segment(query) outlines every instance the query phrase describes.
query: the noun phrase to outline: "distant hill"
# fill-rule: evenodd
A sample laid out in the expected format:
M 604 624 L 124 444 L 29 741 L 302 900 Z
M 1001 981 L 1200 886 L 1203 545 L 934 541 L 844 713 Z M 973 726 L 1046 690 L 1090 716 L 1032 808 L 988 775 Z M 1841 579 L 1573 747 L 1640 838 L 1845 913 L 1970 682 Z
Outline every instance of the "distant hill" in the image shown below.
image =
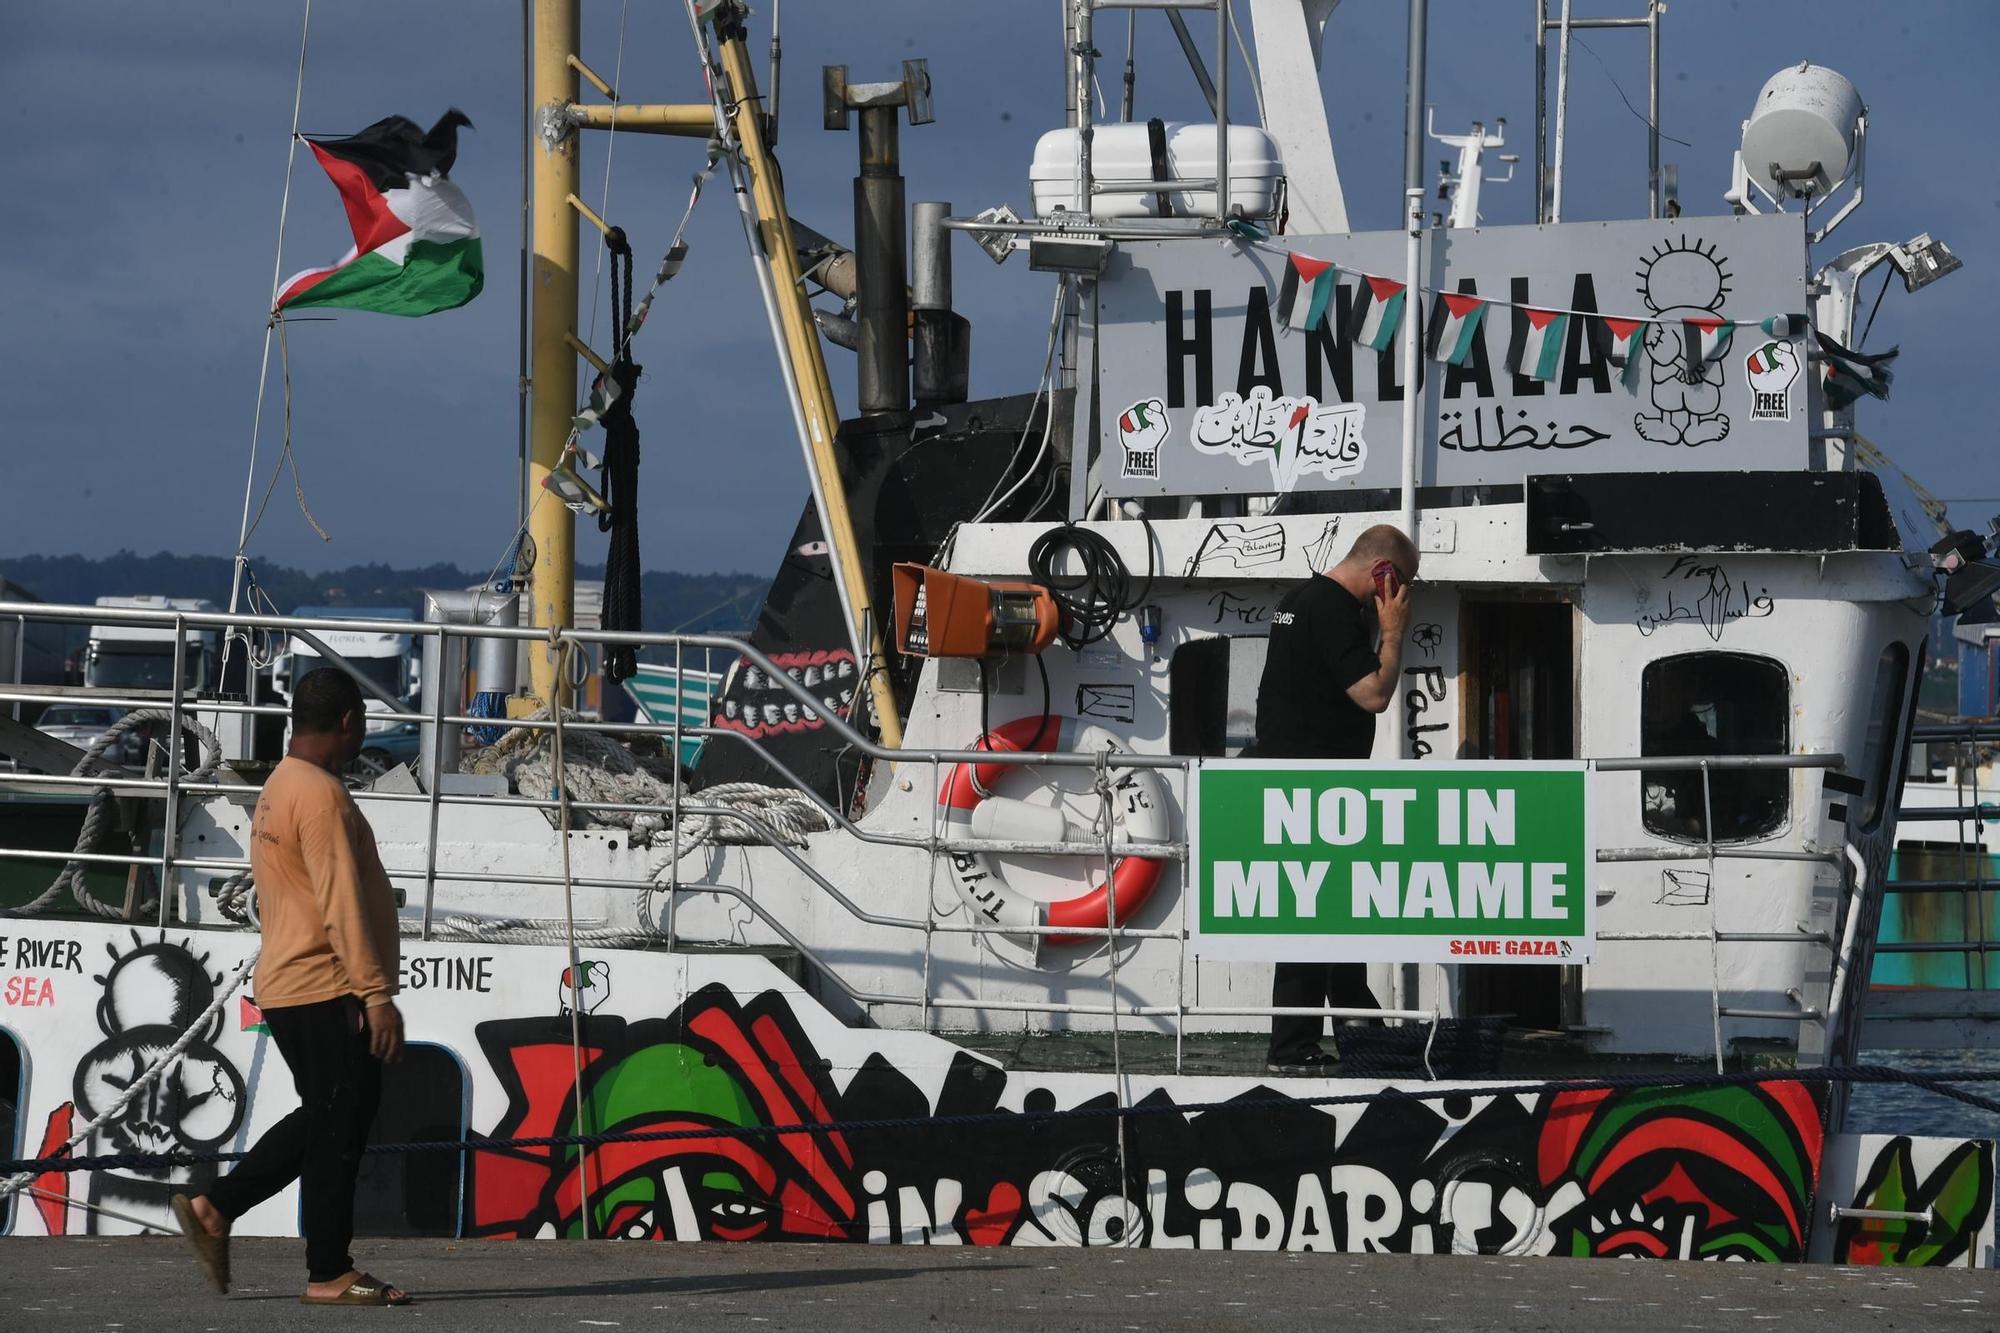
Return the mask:
M 229 557 L 121 552 L 99 559 L 77 556 L 0 556 L 0 575 L 46 602 L 88 603 L 102 595 L 155 595 L 208 598 L 220 606 L 228 605 L 232 571 Z M 447 564 L 401 569 L 384 564 L 366 564 L 315 574 L 261 562 L 253 567 L 258 585 L 282 613 L 303 606 L 405 606 L 421 614 L 424 588 L 463 588 L 478 583 L 489 574 Z M 642 578 L 644 628 L 650 631 L 726 632 L 746 629 L 754 618 L 769 579 L 742 573 L 693 574 L 674 571 L 649 571 Z M 578 566 L 579 578 L 602 579 L 603 566 Z

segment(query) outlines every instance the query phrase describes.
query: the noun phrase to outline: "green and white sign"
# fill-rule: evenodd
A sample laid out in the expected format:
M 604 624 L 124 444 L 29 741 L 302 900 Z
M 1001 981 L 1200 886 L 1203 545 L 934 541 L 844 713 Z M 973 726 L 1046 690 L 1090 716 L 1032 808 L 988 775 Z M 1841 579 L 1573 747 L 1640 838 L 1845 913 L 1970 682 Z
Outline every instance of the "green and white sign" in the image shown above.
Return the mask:
M 1580 962 L 1593 954 L 1594 897 L 1587 778 L 1582 762 L 1402 762 L 1341 766 L 1338 761 L 1218 760 L 1197 766 L 1191 812 L 1190 883 L 1196 896 L 1195 948 L 1202 957 L 1277 961 Z

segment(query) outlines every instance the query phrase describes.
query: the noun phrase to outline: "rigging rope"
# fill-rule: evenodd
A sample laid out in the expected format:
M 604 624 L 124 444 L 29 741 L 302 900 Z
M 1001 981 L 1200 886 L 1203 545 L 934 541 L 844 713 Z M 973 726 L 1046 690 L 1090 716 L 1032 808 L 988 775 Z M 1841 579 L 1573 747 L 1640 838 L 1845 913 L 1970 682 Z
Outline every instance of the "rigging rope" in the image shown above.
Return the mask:
M 40 913 L 68 889 L 79 907 L 93 915 L 108 920 L 125 920 L 124 910 L 100 900 L 89 891 L 87 883 L 88 862 L 72 861 L 65 863 L 53 882 L 37 898 L 16 908 L 0 911 L 0 917 L 21 917 Z M 109 745 L 150 722 L 172 722 L 172 710 L 151 708 L 130 711 L 94 740 L 72 769 L 70 776 L 88 776 L 97 770 Z M 94 790 L 73 850 L 76 854 L 88 854 L 95 848 L 112 807 L 113 788 L 106 786 Z M 213 776 L 222 761 L 221 746 L 214 733 L 193 716 L 185 716 L 180 725 L 195 735 L 205 756 L 197 767 L 182 776 L 182 782 L 201 783 Z M 161 885 L 161 892 L 169 891 L 171 886 Z
M 240 590 L 247 563 L 245 552 L 251 532 L 250 507 L 254 485 L 262 416 L 267 386 L 271 345 L 277 319 L 274 312 L 267 322 L 264 336 L 253 421 L 251 448 L 247 467 L 238 545 L 234 556 L 229 611 L 233 614 L 237 609 Z M 273 300 L 283 275 L 283 254 L 290 195 L 296 157 L 313 0 L 305 0 L 295 82 L 293 119 L 288 143 L 272 278 Z M 233 628 L 226 638 L 232 644 L 238 636 Z

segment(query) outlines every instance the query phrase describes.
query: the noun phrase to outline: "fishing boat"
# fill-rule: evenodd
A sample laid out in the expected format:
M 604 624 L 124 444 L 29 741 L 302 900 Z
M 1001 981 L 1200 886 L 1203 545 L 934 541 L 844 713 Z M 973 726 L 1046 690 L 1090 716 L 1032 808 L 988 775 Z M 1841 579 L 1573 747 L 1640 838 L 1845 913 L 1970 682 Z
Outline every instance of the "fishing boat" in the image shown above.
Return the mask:
M 1664 5 L 1629 20 L 1535 16 L 1538 108 L 1537 222 L 1482 226 L 1477 201 L 1497 132 L 1437 136 L 1458 154 L 1436 217 L 1424 168 L 1424 3 L 1412 2 L 1405 225 L 1352 231 L 1318 90 L 1331 0 L 1252 0 L 1240 39 L 1227 0 L 1064 0 L 1065 97 L 1028 168 L 1032 208 L 906 206 L 897 129 L 936 118 L 928 67 L 822 73 L 825 125 L 859 131 L 852 245 L 793 223 L 736 0 L 688 0 L 691 102 L 630 105 L 578 58 L 576 0 L 532 0 L 531 495 L 512 578 L 426 607 L 420 760 L 356 789 L 404 902 L 401 997 L 412 1050 L 390 1071 L 362 1193 L 363 1231 L 493 1237 L 1271 1249 L 1991 1265 L 1995 1246 L 1991 1141 L 1851 1128 L 1848 1093 L 1879 1037 L 1872 974 L 1931 614 L 1979 607 L 2000 567 L 1979 535 L 1949 531 L 1854 421 L 1888 364 L 1853 350 L 1856 283 L 1884 264 L 1916 290 L 1959 264 L 1930 236 L 1814 257 L 1862 198 L 1866 113 L 1845 77 L 1803 64 L 1753 90 L 1727 212 L 1685 212 L 1659 167 L 1657 75 L 1645 217 L 1564 221 L 1562 143 L 1573 27 L 1627 26 L 1657 47 Z M 87 756 L 5 784 L 95 793 L 143 830 L 139 855 L 99 850 L 97 820 L 74 852 L 5 848 L 66 878 L 0 929 L 0 1057 L 14 1060 L 12 1235 L 168 1230 L 167 1196 L 202 1182 L 295 1103 L 246 982 L 259 945 L 245 843 L 260 771 L 200 720 L 284 710 L 176 680 L 169 691 L 92 691 L 177 733 L 152 777 Z M 578 199 L 577 135 L 609 127 L 713 141 L 710 173 L 731 184 L 812 492 L 749 637 L 644 632 L 575 625 L 575 516 L 618 506 L 579 478 L 619 400 L 649 297 L 604 355 L 575 336 L 581 236 L 612 229 Z M 1422 551 L 1401 684 L 1367 763 L 1243 760 L 1275 604 L 1378 523 L 1398 526 Z M 1044 374 L 1030 393 L 968 402 L 969 320 L 953 307 L 951 256 L 974 239 L 1049 318 Z M 1329 1007 L 1338 1076 L 1283 1078 L 1264 1068 L 1274 962 L 1361 960 L 1380 1008 Z M 1206 120 L 1150 120 L 1100 104 L 1109 11 L 1173 25 L 1210 97 Z M 317 642 L 380 630 L 358 619 L 0 604 L 0 616 Z M 645 653 L 649 721 L 594 721 L 573 707 L 579 661 Z M 1261 121 L 1231 122 L 1231 41 L 1254 44 Z M 293 1235 L 298 1201 L 286 1192 L 239 1220 L 239 1233 Z M 153 889 L 104 902 L 80 873 L 141 864 Z M 840 419 L 826 348 L 854 351 L 859 413 Z M 1935 1016 L 1908 1010 L 1897 1045 L 1922 1044 Z

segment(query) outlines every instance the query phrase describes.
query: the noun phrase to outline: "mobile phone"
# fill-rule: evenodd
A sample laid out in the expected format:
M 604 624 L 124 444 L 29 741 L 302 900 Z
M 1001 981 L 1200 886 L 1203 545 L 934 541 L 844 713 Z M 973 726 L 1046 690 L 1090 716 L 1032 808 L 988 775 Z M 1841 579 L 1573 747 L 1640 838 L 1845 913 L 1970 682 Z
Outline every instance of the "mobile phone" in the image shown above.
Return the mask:
M 1386 559 L 1380 559 L 1373 563 L 1371 574 L 1377 597 L 1385 601 L 1393 597 L 1401 588 L 1401 578 L 1393 562 Z

